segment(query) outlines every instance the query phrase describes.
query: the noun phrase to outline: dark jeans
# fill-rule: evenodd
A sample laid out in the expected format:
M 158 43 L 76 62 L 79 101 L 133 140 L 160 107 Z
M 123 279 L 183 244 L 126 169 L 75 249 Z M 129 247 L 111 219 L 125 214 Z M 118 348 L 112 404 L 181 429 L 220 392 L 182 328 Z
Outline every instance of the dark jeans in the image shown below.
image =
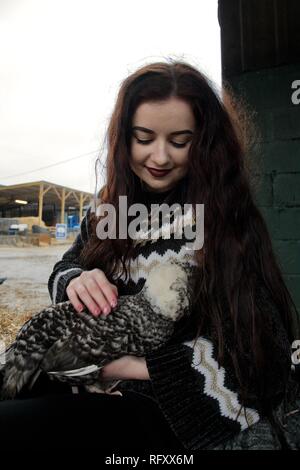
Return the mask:
M 144 395 L 131 391 L 122 391 L 123 396 L 102 394 L 86 393 L 72 394 L 71 389 L 62 384 L 49 387 L 47 391 L 35 390 L 35 393 L 12 400 L 0 402 L 0 441 L 2 449 L 12 448 L 16 450 L 23 448 L 44 450 L 63 449 L 72 449 L 78 451 L 82 448 L 97 449 L 102 452 L 106 451 L 115 452 L 133 449 L 146 452 L 153 450 L 160 451 L 172 450 L 178 452 L 184 450 L 175 436 L 155 401 Z

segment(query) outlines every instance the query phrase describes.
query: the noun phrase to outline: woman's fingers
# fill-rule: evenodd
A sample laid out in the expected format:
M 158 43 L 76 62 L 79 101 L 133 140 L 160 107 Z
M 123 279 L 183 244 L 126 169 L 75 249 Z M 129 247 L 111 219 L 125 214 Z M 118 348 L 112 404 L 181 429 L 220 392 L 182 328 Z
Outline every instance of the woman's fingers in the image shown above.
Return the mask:
M 105 298 L 107 303 L 106 308 L 107 308 L 106 312 L 103 308 L 103 313 L 106 314 L 110 313 L 111 309 L 116 307 L 117 303 L 117 298 L 118 294 L 117 287 L 110 283 L 102 272 L 96 272 L 95 274 L 95 278 L 94 278 L 97 283 L 97 284 Z
M 98 316 L 101 312 L 101 308 L 91 295 L 84 285 L 79 285 L 76 291 L 77 294 L 79 298 L 94 316 Z
M 78 303 L 82 302 L 88 309 L 93 315 L 98 316 L 101 312 L 101 308 L 93 298 L 90 294 L 86 287 L 81 283 L 74 283 L 70 289 L 69 287 L 68 294 L 69 298 L 74 306 L 78 312 L 82 310 L 77 308 Z M 102 305 L 104 303 L 102 299 Z M 103 300 L 103 295 L 102 298 Z
M 75 290 L 72 287 L 68 286 L 66 291 L 69 299 L 71 303 L 77 312 L 81 312 L 83 310 L 84 306 L 80 301 L 77 295 Z
M 118 290 L 116 285 L 112 284 L 110 284 L 114 293 L 117 299 L 118 295 Z
M 100 312 L 95 314 L 97 315 L 101 312 L 105 313 L 106 314 L 110 313 L 111 309 L 112 308 L 108 302 L 106 297 L 105 297 L 102 284 L 102 291 L 101 288 L 94 279 L 90 278 L 91 279 L 88 279 L 85 285 L 87 290 L 89 294 L 100 309 Z
M 111 309 L 116 307 L 117 303 L 118 291 L 116 286 L 110 283 L 104 273 L 98 269 L 93 269 L 95 270 L 82 272 L 80 276 L 71 280 L 66 291 L 69 299 L 78 313 L 83 310 L 84 304 L 95 317 L 101 314 L 108 315 L 111 311 Z

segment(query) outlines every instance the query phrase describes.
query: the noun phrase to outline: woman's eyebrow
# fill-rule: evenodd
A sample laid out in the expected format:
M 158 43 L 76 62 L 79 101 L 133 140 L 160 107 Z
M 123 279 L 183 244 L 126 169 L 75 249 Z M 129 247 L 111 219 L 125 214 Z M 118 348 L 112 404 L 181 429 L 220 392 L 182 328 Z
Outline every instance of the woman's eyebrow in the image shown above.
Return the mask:
M 146 133 L 152 134 L 156 133 L 152 130 L 144 127 L 138 126 L 136 126 L 131 129 L 133 130 L 138 130 L 142 131 Z M 176 131 L 169 134 L 172 135 L 178 135 L 187 134 L 191 135 L 194 133 L 190 130 L 186 129 L 187 130 Z
M 154 134 L 154 131 L 143 127 L 137 126 L 136 126 L 131 129 L 133 130 L 139 130 L 145 132 L 145 133 Z
M 190 130 L 187 129 L 185 130 L 172 132 L 171 135 L 177 135 L 186 134 L 193 135 L 193 132 Z

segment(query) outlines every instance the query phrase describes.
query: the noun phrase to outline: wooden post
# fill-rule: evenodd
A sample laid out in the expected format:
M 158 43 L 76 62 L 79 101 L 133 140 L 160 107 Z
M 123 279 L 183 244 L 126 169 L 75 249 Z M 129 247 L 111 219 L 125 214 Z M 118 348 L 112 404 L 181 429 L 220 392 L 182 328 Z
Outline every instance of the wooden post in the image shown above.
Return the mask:
M 65 204 L 65 188 L 62 189 L 61 206 L 61 223 L 64 223 Z
M 38 214 L 39 224 L 41 227 L 42 222 L 43 204 L 44 187 L 43 183 L 40 183 L 39 188 L 39 199 Z
M 79 222 L 81 223 L 83 216 L 82 217 L 83 211 L 83 202 L 84 200 L 83 195 L 84 194 L 80 193 L 80 198 L 79 213 Z

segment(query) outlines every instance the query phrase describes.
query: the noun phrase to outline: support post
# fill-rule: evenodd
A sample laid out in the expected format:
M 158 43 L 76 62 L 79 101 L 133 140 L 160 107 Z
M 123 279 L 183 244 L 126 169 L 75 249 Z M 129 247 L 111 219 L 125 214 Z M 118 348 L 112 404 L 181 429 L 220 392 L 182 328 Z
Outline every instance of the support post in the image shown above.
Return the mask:
M 83 211 L 83 201 L 84 203 L 83 193 L 80 193 L 80 197 L 79 212 L 79 222 L 81 223 L 83 216 L 82 217 Z
M 62 189 L 61 206 L 61 223 L 64 223 L 65 204 L 65 188 Z
M 38 212 L 39 226 L 41 226 L 42 222 L 43 204 L 44 187 L 43 183 L 40 183 L 39 188 L 39 201 Z

